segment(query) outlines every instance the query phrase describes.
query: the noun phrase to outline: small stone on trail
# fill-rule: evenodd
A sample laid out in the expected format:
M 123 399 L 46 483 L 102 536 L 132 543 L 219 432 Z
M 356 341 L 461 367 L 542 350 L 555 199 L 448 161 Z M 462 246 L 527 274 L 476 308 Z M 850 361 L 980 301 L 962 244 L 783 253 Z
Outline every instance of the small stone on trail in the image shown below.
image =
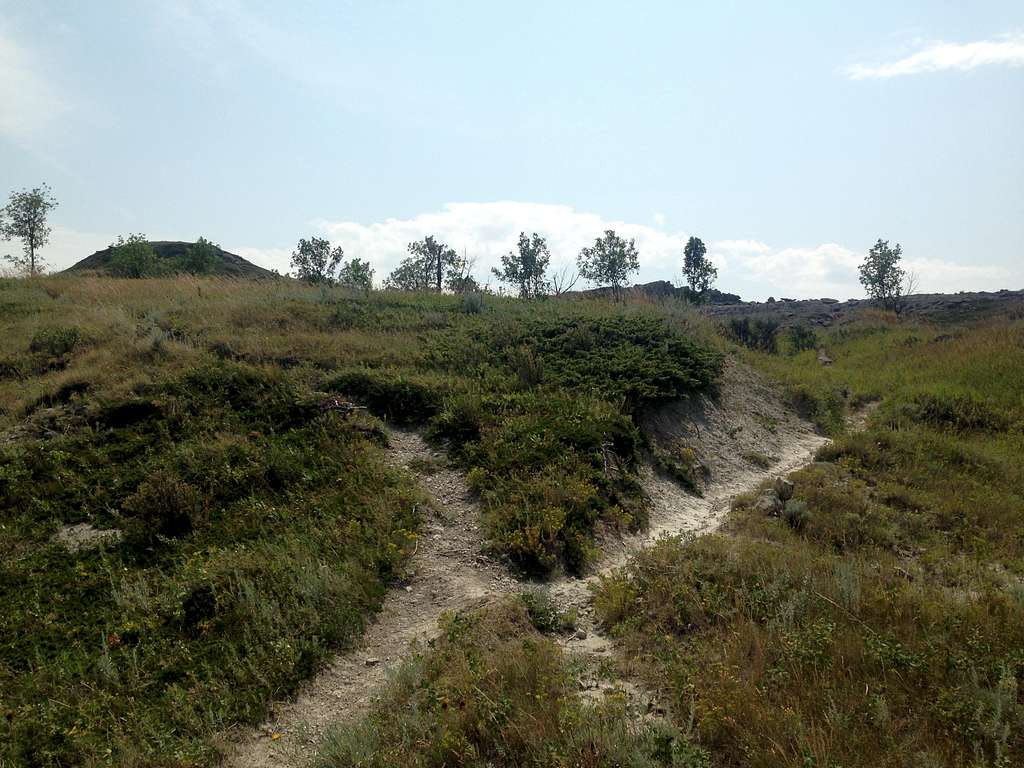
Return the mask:
M 580 627 L 575 634 L 575 638 L 579 640 L 584 640 L 587 638 L 588 634 L 586 630 Z
M 374 666 L 380 664 L 381 659 L 374 657 L 370 657 L 365 659 L 365 665 L 369 667 Z

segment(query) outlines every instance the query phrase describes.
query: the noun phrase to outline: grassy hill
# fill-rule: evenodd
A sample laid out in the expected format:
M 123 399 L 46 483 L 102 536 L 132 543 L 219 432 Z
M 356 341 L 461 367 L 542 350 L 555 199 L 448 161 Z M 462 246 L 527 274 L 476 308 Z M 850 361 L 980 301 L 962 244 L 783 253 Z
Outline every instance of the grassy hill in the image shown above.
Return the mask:
M 279 278 L 277 274 L 261 267 L 237 255 L 215 247 L 216 258 L 210 274 L 215 275 L 242 278 L 258 278 L 262 279 Z M 104 274 L 108 272 L 112 248 L 108 247 L 92 254 L 65 270 L 65 274 L 74 274 L 89 273 Z M 177 241 L 150 241 L 159 263 L 174 264 L 181 260 L 193 243 Z
M 783 336 L 775 354 L 738 347 L 684 303 L 572 299 L 528 302 L 494 297 L 348 292 L 283 282 L 181 277 L 144 280 L 59 276 L 0 284 L 0 712 L 0 765 L 213 765 L 218 759 L 211 737 L 235 724 L 260 722 L 268 702 L 289 694 L 333 651 L 355 641 L 423 535 L 424 492 L 384 458 L 388 427 L 412 425 L 444 449 L 480 501 L 482 523 L 495 554 L 529 579 L 585 571 L 595 560 L 600 534 L 643 527 L 648 503 L 638 480 L 654 449 L 640 426 L 645 409 L 716 387 L 725 352 L 771 374 L 837 440 L 794 477 L 796 494 L 773 516 L 755 496 L 738 499 L 725 533 L 689 540 L 667 539 L 600 582 L 594 608 L 620 649 L 619 664 L 668 702 L 663 719 L 642 721 L 615 700 L 593 707 L 579 693 L 574 662 L 552 640 L 563 619 L 533 599 L 446 618 L 438 641 L 413 657 L 366 720 L 340 732 L 319 758 L 323 766 L 561 765 L 698 766 L 1015 765 L 1024 757 L 1023 590 L 1024 325 L 1018 316 L 944 327 L 869 312 L 822 332 L 803 353 Z M 864 432 L 850 431 L 845 417 L 864 403 L 877 403 Z M 339 399 L 366 407 L 351 414 L 335 407 Z
M 268 701 L 292 690 L 331 649 L 354 638 L 417 542 L 420 492 L 382 460 L 383 424 L 418 424 L 464 468 L 480 498 L 493 547 L 519 569 L 536 575 L 583 568 L 593 556 L 596 527 L 629 529 L 644 523 L 645 502 L 635 478 L 645 440 L 632 417 L 638 408 L 711 386 L 719 370 L 720 356 L 703 342 L 686 307 L 581 301 L 527 303 L 490 297 L 347 293 L 280 281 L 258 283 L 183 277 L 135 281 L 67 276 L 31 281 L 0 281 L 0 322 L 6 342 L 0 364 L 0 505 L 4 535 L 0 543 L 0 709 L 0 755 L 16 764 L 205 764 L 214 759 L 208 736 L 232 723 L 258 721 Z M 78 524 L 119 533 L 101 546 L 69 552 L 54 535 Z M 325 406 L 333 396 L 353 400 L 369 408 L 348 418 Z

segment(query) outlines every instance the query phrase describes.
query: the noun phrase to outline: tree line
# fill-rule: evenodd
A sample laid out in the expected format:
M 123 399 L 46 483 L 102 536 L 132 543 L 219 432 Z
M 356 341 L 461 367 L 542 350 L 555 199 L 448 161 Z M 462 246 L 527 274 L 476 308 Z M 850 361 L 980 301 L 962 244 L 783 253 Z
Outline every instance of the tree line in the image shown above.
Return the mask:
M 620 296 L 629 276 L 639 271 L 639 253 L 634 239 L 625 240 L 610 228 L 577 255 L 575 273 L 568 266 L 553 274 L 548 273 L 551 255 L 546 239 L 537 233 L 520 232 L 516 248 L 501 256 L 501 265 L 490 270 L 494 277 L 523 299 L 562 294 L 572 289 L 581 277 Z M 408 256 L 382 281 L 387 290 L 469 293 L 487 290 L 472 275 L 476 261 L 431 235 L 407 245 Z M 48 242 L 52 231 L 47 218 L 58 203 L 48 184 L 32 189 L 13 192 L 0 212 L 0 240 L 21 240 L 23 253 L 4 257 L 21 274 L 34 277 L 46 271 L 39 252 Z M 201 236 L 173 265 L 159 259 L 145 236 L 132 233 L 110 245 L 109 271 L 116 276 L 136 278 L 179 272 L 207 275 L 216 269 L 220 247 Z M 346 259 L 342 248 L 316 236 L 300 239 L 290 259 L 294 277 L 312 284 L 333 284 L 364 291 L 372 290 L 375 272 L 368 260 Z M 902 306 L 902 299 L 916 289 L 918 276 L 901 268 L 902 248 L 898 243 L 892 248 L 886 240 L 878 239 L 859 268 L 859 279 L 869 296 L 898 311 Z M 690 237 L 683 250 L 682 268 L 692 300 L 704 301 L 718 276 L 701 238 Z
M 550 295 L 558 296 L 572 289 L 581 277 L 600 287 L 608 288 L 618 297 L 631 274 L 639 272 L 639 253 L 634 239 L 625 240 L 609 228 L 589 246 L 583 248 L 577 256 L 575 272 L 567 267 L 549 274 L 551 255 L 546 238 L 537 233 L 520 232 L 516 247 L 502 256 L 500 266 L 491 268 L 491 274 L 520 298 L 529 299 Z M 466 293 L 486 290 L 472 274 L 476 262 L 433 236 L 407 244 L 408 256 L 383 280 L 383 288 L 390 290 Z M 300 240 L 292 255 L 291 266 L 294 276 L 312 284 L 335 284 L 362 290 L 371 290 L 374 271 L 368 262 L 356 258 L 346 261 L 342 247 L 332 247 L 327 240 L 313 237 Z M 692 296 L 698 299 L 705 297 L 717 276 L 717 271 L 706 255 L 706 247 L 699 238 L 691 237 L 684 250 L 683 268 Z

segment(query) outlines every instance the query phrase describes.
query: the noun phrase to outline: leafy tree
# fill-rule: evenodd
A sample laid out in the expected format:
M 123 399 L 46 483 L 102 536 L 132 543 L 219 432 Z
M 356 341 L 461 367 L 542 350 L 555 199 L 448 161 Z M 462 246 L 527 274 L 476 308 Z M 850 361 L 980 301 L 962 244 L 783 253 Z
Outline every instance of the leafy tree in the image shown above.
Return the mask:
M 329 240 L 313 237 L 308 240 L 300 239 L 291 258 L 291 266 L 295 271 L 295 277 L 312 284 L 330 284 L 335 282 L 335 274 L 344 256 L 343 250 L 340 246 L 332 249 Z
M 161 271 L 157 255 L 145 235 L 141 234 L 130 234 L 127 238 L 119 236 L 117 242 L 110 245 L 111 252 L 109 262 L 109 269 L 114 276 L 126 278 L 143 278 L 156 276 Z
M 463 269 L 463 263 L 459 258 L 455 250 L 430 235 L 423 240 L 409 243 L 407 247 L 410 255 L 399 264 L 385 280 L 385 287 L 390 289 L 414 291 L 434 290 L 440 292 L 453 276 L 460 276 Z
M 517 251 L 510 252 L 502 257 L 502 269 L 492 268 L 492 272 L 500 281 L 517 287 L 520 298 L 534 298 L 547 294 L 549 287 L 546 277 L 546 273 L 550 259 L 550 253 L 545 239 L 535 232 L 530 237 L 524 232 L 520 232 Z
M 409 291 L 428 291 L 432 286 L 432 279 L 431 270 L 427 267 L 422 259 L 407 256 L 388 276 L 383 283 L 386 289 Z
M 44 265 L 37 252 L 48 243 L 51 229 L 47 222 L 48 213 L 59 204 L 48 185 L 44 184 L 34 189 L 11 193 L 7 204 L 0 213 L 0 236 L 5 240 L 16 238 L 22 241 L 24 255 L 5 257 L 19 270 L 30 276 L 42 273 Z
M 896 306 L 903 294 L 905 273 L 900 265 L 902 250 L 900 245 L 896 244 L 895 248 L 890 248 L 888 241 L 878 239 L 859 268 L 860 275 L 859 280 L 871 298 L 881 301 L 884 306 Z
M 604 236 L 596 240 L 593 246 L 583 248 L 577 258 L 580 275 L 600 286 L 609 286 L 619 295 L 628 275 L 639 270 L 638 252 L 633 238 L 627 241 L 620 237 L 611 229 L 605 231 Z
M 446 275 L 455 269 L 458 264 L 458 257 L 456 251 L 432 236 L 428 236 L 423 240 L 408 244 L 409 252 L 423 261 L 424 268 L 431 271 L 434 276 L 434 289 L 439 292 L 443 290 Z
M 181 261 L 181 268 L 187 272 L 198 275 L 209 274 L 215 270 L 218 260 L 219 246 L 200 236 L 197 241 L 187 250 Z
M 696 237 L 690 237 L 684 249 L 684 262 L 683 271 L 690 289 L 702 299 L 710 288 L 717 277 L 717 270 L 706 256 L 706 248 L 702 240 Z
M 374 271 L 369 262 L 354 258 L 342 264 L 338 274 L 338 284 L 344 287 L 369 292 L 372 288 Z

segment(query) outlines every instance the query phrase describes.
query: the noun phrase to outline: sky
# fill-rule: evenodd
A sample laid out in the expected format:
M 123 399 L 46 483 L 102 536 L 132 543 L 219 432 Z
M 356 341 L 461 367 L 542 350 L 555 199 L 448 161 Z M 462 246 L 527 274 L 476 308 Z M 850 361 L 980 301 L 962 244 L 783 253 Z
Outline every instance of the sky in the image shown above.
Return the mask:
M 44 259 L 59 270 L 128 233 L 190 241 L 201 235 L 265 267 L 286 271 L 299 237 L 326 236 L 349 256 L 371 260 L 378 282 L 404 257 L 407 242 L 434 234 L 474 260 L 482 282 L 523 230 L 547 236 L 555 268 L 574 263 L 578 251 L 609 228 L 636 240 L 642 265 L 636 281 L 681 280 L 682 248 L 690 235 L 701 237 L 719 270 L 718 287 L 749 299 L 863 296 L 856 267 L 877 238 L 898 242 L 923 291 L 1024 289 L 1024 3 L 1000 2 L 643 2 L 425 2 L 317 0 L 0 0 L 0 194 L 47 182 L 60 202 Z M 17 250 L 15 243 L 0 243 L 0 254 Z

